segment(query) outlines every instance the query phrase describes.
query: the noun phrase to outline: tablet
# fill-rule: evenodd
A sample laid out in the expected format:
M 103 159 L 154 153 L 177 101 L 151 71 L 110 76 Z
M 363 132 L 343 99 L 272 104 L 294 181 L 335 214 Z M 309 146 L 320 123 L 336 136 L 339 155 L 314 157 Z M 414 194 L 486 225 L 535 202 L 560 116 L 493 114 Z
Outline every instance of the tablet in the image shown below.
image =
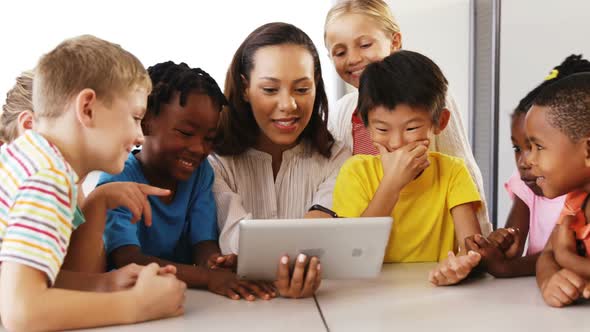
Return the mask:
M 364 279 L 377 277 L 381 269 L 386 247 L 389 237 L 392 224 L 392 217 L 378 217 L 376 218 L 341 218 L 242 220 L 239 225 L 239 251 L 237 273 L 242 279 L 259 280 L 275 280 L 279 261 L 282 255 L 287 254 L 290 258 L 291 269 L 298 254 L 302 253 L 308 256 L 317 256 L 320 260 L 323 279 Z

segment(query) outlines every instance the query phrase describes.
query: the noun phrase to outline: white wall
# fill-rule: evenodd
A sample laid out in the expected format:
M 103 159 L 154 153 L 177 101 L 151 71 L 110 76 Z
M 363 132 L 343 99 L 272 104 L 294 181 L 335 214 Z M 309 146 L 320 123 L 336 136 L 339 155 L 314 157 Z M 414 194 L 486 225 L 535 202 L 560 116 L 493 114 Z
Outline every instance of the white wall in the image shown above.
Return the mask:
M 467 124 L 469 99 L 469 0 L 389 0 L 388 2 L 394 15 L 399 22 L 402 35 L 403 48 L 419 52 L 431 58 L 441 69 L 449 82 L 449 90 L 457 102 L 464 124 Z
M 170 60 L 177 62 L 183 61 L 194 67 L 200 67 L 210 73 L 222 87 L 226 70 L 237 47 L 250 32 L 262 24 L 275 21 L 282 21 L 295 24 L 311 36 L 319 51 L 330 101 L 336 97 L 336 74 L 327 56 L 323 42 L 323 21 L 332 1 L 303 0 L 293 1 L 259 0 L 237 1 L 225 0 L 213 1 L 149 0 L 145 1 L 105 0 L 97 2 L 57 0 L 47 1 L 24 1 L 0 1 L 0 44 L 2 48 L 0 55 L 0 99 L 3 104 L 5 94 L 14 83 L 14 78 L 23 70 L 33 67 L 40 56 L 54 47 L 65 38 L 88 33 L 120 44 L 139 58 L 146 67 L 155 63 Z
M 590 29 L 589 15 L 590 11 L 590 1 L 580 0 L 557 1 L 551 0 L 520 0 L 518 1 L 502 1 L 501 16 L 500 99 L 499 157 L 498 210 L 498 226 L 503 227 L 512 203 L 506 195 L 503 184 L 516 169 L 510 139 L 510 115 L 520 99 L 545 78 L 551 69 L 572 53 L 584 54 L 585 58 L 590 59 L 590 45 L 587 40 Z

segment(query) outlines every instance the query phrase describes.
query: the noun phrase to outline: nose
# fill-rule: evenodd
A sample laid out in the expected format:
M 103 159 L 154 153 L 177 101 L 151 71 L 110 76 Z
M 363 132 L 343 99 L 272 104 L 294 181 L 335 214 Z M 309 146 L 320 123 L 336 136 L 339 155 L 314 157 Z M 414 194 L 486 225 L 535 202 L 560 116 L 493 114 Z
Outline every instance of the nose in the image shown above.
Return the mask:
M 296 110 L 297 108 L 297 104 L 294 97 L 287 90 L 279 95 L 279 102 L 278 106 L 281 111 L 287 112 L 291 112 Z
M 142 130 L 141 125 L 136 126 L 138 127 L 134 144 L 137 146 L 142 145 L 144 145 L 143 144 L 145 140 L 144 135 Z
M 353 66 L 361 62 L 362 60 L 361 54 L 359 50 L 355 48 L 352 48 L 348 53 L 347 62 L 349 66 Z
M 404 142 L 403 137 L 401 133 L 392 133 L 389 139 L 389 140 L 388 144 L 391 151 L 401 148 L 404 144 Z
M 537 154 L 536 150 L 537 149 L 533 147 L 529 152 L 525 153 L 523 153 L 523 157 L 520 158 L 523 159 L 524 159 L 524 164 L 525 162 L 528 166 L 529 167 L 536 165 Z
M 523 150 L 518 158 L 517 163 L 518 167 L 523 170 L 527 170 L 531 168 L 530 164 L 527 162 L 527 158 L 531 151 Z

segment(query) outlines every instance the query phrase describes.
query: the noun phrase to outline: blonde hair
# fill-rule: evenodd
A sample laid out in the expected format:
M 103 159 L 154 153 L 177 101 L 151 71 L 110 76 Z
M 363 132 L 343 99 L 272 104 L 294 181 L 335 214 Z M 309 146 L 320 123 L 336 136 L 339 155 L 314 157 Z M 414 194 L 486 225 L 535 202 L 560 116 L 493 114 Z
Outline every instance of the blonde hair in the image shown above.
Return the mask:
M 99 100 L 109 107 L 114 98 L 133 89 L 144 88 L 149 93 L 151 89 L 151 81 L 144 67 L 136 57 L 118 45 L 90 35 L 84 35 L 66 40 L 41 58 L 35 70 L 35 79 L 33 85 L 33 103 L 35 111 L 35 118 L 46 117 L 52 118 L 61 116 L 66 106 L 74 96 L 84 89 L 88 88 L 94 90 Z
M 400 32 L 400 28 L 387 3 L 382 0 L 344 0 L 339 2 L 330 9 L 326 17 L 324 28 L 324 40 L 326 37 L 326 32 L 329 25 L 336 19 L 345 14 L 358 14 L 363 15 L 371 19 L 380 26 L 383 31 L 389 36 L 393 36 L 395 34 Z
M 24 111 L 33 111 L 32 99 L 33 71 L 24 71 L 16 78 L 16 82 L 12 89 L 7 92 L 5 104 L 2 107 L 2 113 L 0 116 L 0 141 L 8 143 L 17 138 L 18 134 L 18 116 Z

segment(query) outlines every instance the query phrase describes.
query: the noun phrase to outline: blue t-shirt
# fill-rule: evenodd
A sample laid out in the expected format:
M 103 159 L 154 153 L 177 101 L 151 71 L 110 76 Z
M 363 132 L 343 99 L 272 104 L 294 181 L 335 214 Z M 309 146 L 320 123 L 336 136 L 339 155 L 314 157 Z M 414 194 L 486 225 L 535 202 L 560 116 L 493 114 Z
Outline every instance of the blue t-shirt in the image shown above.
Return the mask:
M 216 219 L 216 207 L 212 191 L 214 180 L 214 173 L 206 158 L 187 181 L 179 181 L 172 203 L 167 204 L 161 201 L 159 197 L 148 196 L 152 212 L 152 227 L 147 227 L 143 222 L 143 218 L 135 224 L 131 223 L 132 214 L 127 208 L 121 207 L 108 211 L 104 237 L 105 247 L 107 254 L 122 246 L 131 245 L 139 246 L 143 254 L 184 264 L 193 264 L 192 258 L 193 246 L 201 241 L 218 240 L 218 229 Z M 101 174 L 98 185 L 104 184 L 109 182 L 124 181 L 148 184 L 139 162 L 134 155 L 130 154 L 123 171 L 119 175 Z

